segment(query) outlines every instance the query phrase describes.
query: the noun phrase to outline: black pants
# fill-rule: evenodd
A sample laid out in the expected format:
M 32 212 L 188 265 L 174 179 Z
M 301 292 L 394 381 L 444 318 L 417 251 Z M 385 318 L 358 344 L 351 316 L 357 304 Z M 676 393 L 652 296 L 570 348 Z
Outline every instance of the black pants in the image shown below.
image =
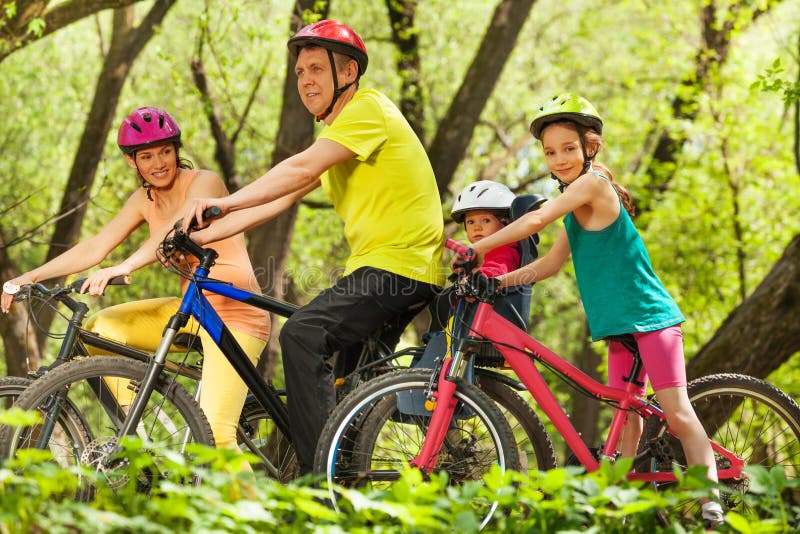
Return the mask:
M 293 314 L 281 329 L 280 338 L 287 394 L 292 440 L 299 459 L 301 471 L 306 474 L 312 470 L 316 444 L 330 413 L 335 406 L 334 373 L 331 357 L 338 352 L 340 359 L 358 353 L 352 348 L 387 323 L 390 327 L 384 330 L 383 341 L 393 348 L 410 320 L 433 298 L 439 287 L 410 279 L 379 269 L 367 267 L 357 270 L 322 292 L 309 303 Z

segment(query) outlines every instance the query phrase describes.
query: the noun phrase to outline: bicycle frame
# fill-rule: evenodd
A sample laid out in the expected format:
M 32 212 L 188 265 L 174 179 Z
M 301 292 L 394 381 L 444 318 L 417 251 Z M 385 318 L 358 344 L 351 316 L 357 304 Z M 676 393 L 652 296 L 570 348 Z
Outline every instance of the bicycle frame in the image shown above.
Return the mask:
M 200 257 L 201 261 L 181 301 L 178 312 L 169 319 L 159 345 L 150 361 L 147 372 L 134 399 L 124 423 L 118 432 L 118 437 L 131 434 L 139 420 L 153 390 L 157 378 L 167 364 L 167 355 L 179 330 L 186 325 L 191 315 L 207 331 L 259 403 L 271 414 L 276 425 L 285 436 L 289 438 L 288 413 L 276 390 L 262 378 L 241 347 L 205 296 L 203 291 L 221 295 L 269 311 L 273 311 L 287 317 L 295 311 L 295 307 L 272 298 L 237 288 L 231 284 L 208 278 L 209 269 L 217 254 L 212 249 L 200 249 L 205 251 Z
M 453 393 L 463 377 L 470 360 L 470 343 L 489 341 L 500 352 L 542 410 L 565 440 L 569 448 L 588 472 L 599 468 L 599 463 L 580 436 L 534 363 L 540 362 L 600 401 L 607 401 L 616 405 L 606 441 L 601 451 L 601 458 L 615 459 L 616 445 L 629 412 L 633 411 L 646 418 L 653 417 L 665 419 L 663 412 L 658 406 L 638 396 L 634 391 L 637 387 L 632 372 L 624 390 L 612 388 L 593 379 L 538 341 L 495 312 L 491 304 L 480 301 L 468 329 L 469 335 L 456 347 L 455 339 L 449 356 L 445 359 L 438 381 L 438 389 L 432 392 L 436 402 L 428 432 L 419 455 L 411 463 L 429 471 L 435 466 L 444 435 L 455 408 Z M 745 463 L 743 459 L 711 440 L 712 450 L 730 461 L 730 468 L 718 470 L 719 479 L 739 478 Z M 675 473 L 654 472 L 650 473 L 630 473 L 628 479 L 652 482 L 676 481 Z M 448 249 L 462 245 L 448 241 Z
M 32 285 L 31 296 L 35 294 L 48 297 L 62 304 L 72 311 L 57 357 L 50 365 L 43 366 L 28 374 L 32 378 L 38 378 L 48 371 L 71 360 L 76 356 L 91 356 L 87 346 L 98 349 L 103 353 L 114 354 L 149 364 L 153 356 L 151 352 L 132 347 L 83 328 L 82 324 L 90 308 L 83 302 L 75 300 L 68 293 L 77 292 L 85 280 L 80 279 L 63 288 L 57 286 L 51 290 L 40 284 Z M 217 336 L 213 338 L 232 354 L 238 349 L 234 338 L 226 330 L 218 317 L 214 321 L 210 305 L 200 291 L 206 289 L 219 294 L 231 294 L 236 291 L 233 297 L 288 318 L 298 307 L 272 298 L 239 290 L 228 284 L 214 280 L 205 279 L 197 281 L 197 293 L 203 298 L 184 301 L 193 303 L 198 314 L 209 319 L 207 327 L 215 323 Z M 126 417 L 125 410 L 120 406 L 104 380 L 93 380 L 88 383 L 116 427 L 121 427 Z M 198 383 L 195 399 L 199 394 L 202 375 L 199 367 L 166 360 L 163 367 L 169 373 L 188 378 Z M 66 393 L 62 391 L 53 401 L 37 443 L 40 448 L 44 447 L 52 431 Z M 131 282 L 126 276 L 111 280 L 110 285 L 126 285 Z M 266 466 L 271 467 L 269 460 L 252 447 L 250 451 L 260 457 Z M 250 439 L 245 433 L 239 433 L 239 437 L 246 442 Z M 281 413 L 276 405 L 271 405 L 276 414 Z M 170 346 L 168 351 L 173 353 L 175 347 Z M 271 393 L 278 394 L 265 386 Z

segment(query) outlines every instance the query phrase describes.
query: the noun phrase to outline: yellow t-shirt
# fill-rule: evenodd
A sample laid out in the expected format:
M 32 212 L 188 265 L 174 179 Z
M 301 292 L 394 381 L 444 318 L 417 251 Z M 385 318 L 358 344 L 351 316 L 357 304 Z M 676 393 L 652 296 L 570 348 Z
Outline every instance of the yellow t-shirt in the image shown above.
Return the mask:
M 355 158 L 334 166 L 321 176 L 322 185 L 344 223 L 344 231 L 351 253 L 346 265 L 345 275 L 366 266 L 382 269 L 412 279 L 438 285 L 444 284 L 445 273 L 441 263 L 444 238 L 441 202 L 431 164 L 421 143 L 397 107 L 379 91 L 360 89 L 330 125 L 325 127 L 319 137 L 331 140 L 347 148 L 356 154 Z

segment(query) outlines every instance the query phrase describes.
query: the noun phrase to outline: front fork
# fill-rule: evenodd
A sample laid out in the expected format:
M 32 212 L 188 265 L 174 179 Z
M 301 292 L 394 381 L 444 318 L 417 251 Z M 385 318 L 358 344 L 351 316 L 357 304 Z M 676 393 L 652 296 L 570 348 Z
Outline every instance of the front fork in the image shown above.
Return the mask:
M 419 454 L 410 462 L 412 466 L 419 468 L 428 473 L 433 471 L 444 443 L 447 432 L 454 415 L 457 402 L 455 395 L 458 383 L 463 379 L 469 367 L 472 351 L 463 350 L 471 345 L 471 340 L 467 339 L 459 350 L 452 350 L 452 357 L 447 356 L 440 363 L 433 372 L 426 402 L 426 408 L 432 409 L 432 416 Z
M 145 375 L 140 384 L 136 395 L 122 425 L 117 434 L 117 438 L 135 434 L 135 429 L 143 414 L 160 375 L 164 368 L 168 355 L 179 329 L 188 324 L 188 315 L 179 312 L 173 316 L 165 329 L 159 345 L 147 368 Z

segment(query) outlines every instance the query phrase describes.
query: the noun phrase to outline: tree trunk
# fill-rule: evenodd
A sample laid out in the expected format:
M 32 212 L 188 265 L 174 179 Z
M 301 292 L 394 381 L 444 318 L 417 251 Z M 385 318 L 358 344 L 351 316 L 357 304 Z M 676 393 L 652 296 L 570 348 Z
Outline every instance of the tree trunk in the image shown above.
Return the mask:
M 262 291 L 277 298 L 286 298 L 288 281 L 285 275 L 286 260 L 289 252 L 298 208 L 297 204 L 272 220 L 250 231 L 248 248 Z M 314 125 L 313 118 L 301 102 L 297 89 L 297 79 L 294 73 L 294 62 L 292 57 L 288 55 L 283 94 L 283 102 L 278 133 L 272 156 L 272 166 L 310 146 L 314 139 Z M 259 363 L 259 368 L 268 378 L 273 375 L 278 354 L 277 341 L 279 330 L 278 318 L 273 315 L 270 339 Z M 319 3 L 314 0 L 298 0 L 295 12 L 290 22 L 290 31 L 294 32 L 303 26 L 302 13 L 307 10 L 315 12 L 326 18 L 328 11 L 328 2 L 321 6 L 322 11 L 314 11 L 320 8 Z
M 800 350 L 800 322 L 797 317 L 797 311 L 800 307 L 800 235 L 796 235 L 780 259 L 752 294 L 740 305 L 732 311 L 711 339 L 688 363 L 687 372 L 689 379 L 717 372 L 733 372 L 764 378 L 777 369 L 790 357 Z
M 474 129 L 508 58 L 513 50 L 519 33 L 531 10 L 535 0 L 500 0 L 474 59 L 467 72 L 457 93 L 453 99 L 444 118 L 440 121 L 436 135 L 428 151 L 436 178 L 440 194 L 444 198 L 454 174 L 472 137 Z
M 398 51 L 396 66 L 402 82 L 399 106 L 400 110 L 424 146 L 426 145 L 424 127 L 424 104 L 425 100 L 422 93 L 420 60 L 418 38 L 418 31 L 414 26 L 414 19 L 416 12 L 417 0 L 386 0 L 391 25 L 392 39 Z
M 68 214 L 56 223 L 51 239 L 46 261 L 50 260 L 74 245 L 78 238 L 97 169 L 112 122 L 121 90 L 134 60 L 152 36 L 175 0 L 158 0 L 137 28 L 133 27 L 134 7 L 127 7 L 114 12 L 112 40 L 98 80 L 93 101 L 64 192 L 59 213 Z M 52 320 L 52 314 L 42 313 L 38 319 L 41 327 L 37 332 L 37 343 L 28 343 L 32 360 L 25 365 L 37 366 L 41 358 L 38 347 L 43 345 L 45 335 Z M 21 369 L 23 354 L 15 350 L 6 352 L 9 369 Z M 17 334 L 25 334 L 25 327 L 16 325 L 10 330 Z M 12 322 L 22 320 L 21 313 L 11 317 Z M 18 339 L 9 343 L 24 345 L 25 339 Z M 4 263 L 10 272 L 16 270 L 9 264 Z M 64 282 L 62 277 L 55 282 Z
M 41 365 L 41 356 L 36 335 L 30 325 L 28 307 L 23 303 L 13 305 L 8 314 L 0 317 L 0 335 L 2 339 L 7 362 L 7 374 L 14 376 L 25 376 L 29 368 L 34 369 Z M 0 232 L 0 279 L 8 280 L 18 275 L 13 269 L 2 234 Z M 30 362 L 27 356 L 30 355 Z
M 673 122 L 692 121 L 696 118 L 698 110 L 698 101 L 703 95 L 713 76 L 718 72 L 728 58 L 731 41 L 758 18 L 769 10 L 775 2 L 766 2 L 763 9 L 755 8 L 747 21 L 739 15 L 741 11 L 746 11 L 750 0 L 739 0 L 731 5 L 726 11 L 720 10 L 716 2 L 706 2 L 702 9 L 700 18 L 702 43 L 695 56 L 695 67 L 693 72 L 685 76 L 671 105 Z M 686 139 L 685 131 L 673 131 L 669 129 L 662 129 L 658 135 L 652 158 L 646 171 L 648 178 L 647 189 L 649 194 L 636 199 L 636 213 L 650 210 L 654 199 L 668 188 L 678 166 L 679 158 Z

